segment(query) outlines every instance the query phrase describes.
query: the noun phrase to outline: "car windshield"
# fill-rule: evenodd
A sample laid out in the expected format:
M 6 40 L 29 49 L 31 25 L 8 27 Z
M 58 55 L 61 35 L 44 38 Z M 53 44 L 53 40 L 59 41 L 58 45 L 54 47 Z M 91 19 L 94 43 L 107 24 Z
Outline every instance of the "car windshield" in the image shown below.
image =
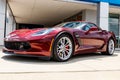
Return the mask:
M 64 22 L 66 23 L 62 23 L 55 26 L 56 27 L 62 27 L 69 28 L 82 29 L 83 26 L 87 24 L 84 22 Z

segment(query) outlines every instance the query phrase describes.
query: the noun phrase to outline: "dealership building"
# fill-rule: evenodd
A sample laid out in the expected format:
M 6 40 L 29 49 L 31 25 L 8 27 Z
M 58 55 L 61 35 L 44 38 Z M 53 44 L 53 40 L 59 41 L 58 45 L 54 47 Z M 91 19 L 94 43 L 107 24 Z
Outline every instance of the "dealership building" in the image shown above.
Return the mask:
M 120 48 L 119 44 L 120 44 L 119 40 L 120 38 L 120 1 L 118 0 L 0 0 L 0 39 L 0 45 L 3 45 L 5 36 L 7 35 L 14 30 L 19 29 L 26 28 L 30 28 L 47 27 L 51 27 L 59 23 L 69 21 L 86 21 L 95 23 L 100 27 L 105 30 L 109 31 L 113 31 L 115 33 L 117 40 L 117 48 Z

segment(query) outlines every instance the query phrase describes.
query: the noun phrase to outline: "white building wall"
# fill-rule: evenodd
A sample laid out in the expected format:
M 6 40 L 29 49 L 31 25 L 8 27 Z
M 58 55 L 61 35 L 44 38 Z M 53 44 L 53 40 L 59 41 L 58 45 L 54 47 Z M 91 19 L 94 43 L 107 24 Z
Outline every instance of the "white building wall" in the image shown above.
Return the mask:
M 7 6 L 7 14 L 6 18 L 7 16 L 6 27 L 6 35 L 7 35 L 14 30 L 15 30 L 16 24 L 14 18 L 10 9 L 8 5 Z
M 94 10 L 83 10 L 83 15 L 82 16 L 83 20 L 82 18 L 83 21 L 92 22 L 96 24 L 98 22 L 96 20 L 97 16 L 97 12 Z
M 4 34 L 5 22 L 5 14 L 6 4 L 6 0 L 0 0 L 0 45 L 3 45 L 4 38 Z
M 81 19 L 88 22 L 92 22 L 96 24 L 104 30 L 107 30 L 108 32 L 109 28 L 109 21 L 108 23 L 109 15 L 109 4 L 108 3 L 104 3 L 102 2 L 98 4 L 97 12 L 96 10 L 83 10 L 82 18 L 84 19 Z
M 97 24 L 103 29 L 108 31 L 109 29 L 109 3 L 104 2 L 100 2 L 99 4 L 98 2 L 97 9 Z

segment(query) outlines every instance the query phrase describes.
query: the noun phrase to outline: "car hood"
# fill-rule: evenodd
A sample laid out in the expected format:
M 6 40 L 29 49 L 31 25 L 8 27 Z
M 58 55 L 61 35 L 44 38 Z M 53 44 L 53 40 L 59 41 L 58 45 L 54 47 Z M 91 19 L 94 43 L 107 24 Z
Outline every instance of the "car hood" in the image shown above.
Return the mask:
M 24 38 L 28 36 L 30 36 L 30 35 L 42 30 L 45 30 L 47 28 L 40 28 L 38 29 L 24 29 L 16 30 L 7 35 L 5 39 L 11 39 Z
M 16 41 L 23 40 L 23 41 L 35 39 L 39 39 L 46 36 L 46 35 L 35 36 L 31 36 L 34 34 L 41 31 L 46 30 L 52 30 L 48 35 L 47 33 L 47 37 L 49 35 L 50 36 L 54 36 L 60 32 L 63 31 L 70 31 L 73 29 L 67 28 L 62 28 L 56 27 L 54 28 L 45 28 L 31 29 L 24 29 L 16 30 L 12 32 L 8 35 L 6 36 L 5 40 L 10 41 Z

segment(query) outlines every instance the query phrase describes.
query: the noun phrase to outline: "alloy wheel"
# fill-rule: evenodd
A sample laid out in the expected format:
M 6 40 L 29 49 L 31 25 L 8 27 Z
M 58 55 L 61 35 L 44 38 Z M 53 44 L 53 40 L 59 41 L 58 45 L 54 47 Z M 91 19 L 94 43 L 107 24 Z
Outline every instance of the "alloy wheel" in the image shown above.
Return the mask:
M 72 42 L 69 37 L 61 37 L 57 43 L 57 53 L 58 57 L 62 60 L 66 60 L 70 58 L 71 55 L 73 50 L 73 46 Z
M 112 40 L 113 39 L 109 40 L 108 49 L 110 55 L 112 55 L 114 52 L 114 48 L 115 50 L 114 46 L 115 48 L 114 41 Z

